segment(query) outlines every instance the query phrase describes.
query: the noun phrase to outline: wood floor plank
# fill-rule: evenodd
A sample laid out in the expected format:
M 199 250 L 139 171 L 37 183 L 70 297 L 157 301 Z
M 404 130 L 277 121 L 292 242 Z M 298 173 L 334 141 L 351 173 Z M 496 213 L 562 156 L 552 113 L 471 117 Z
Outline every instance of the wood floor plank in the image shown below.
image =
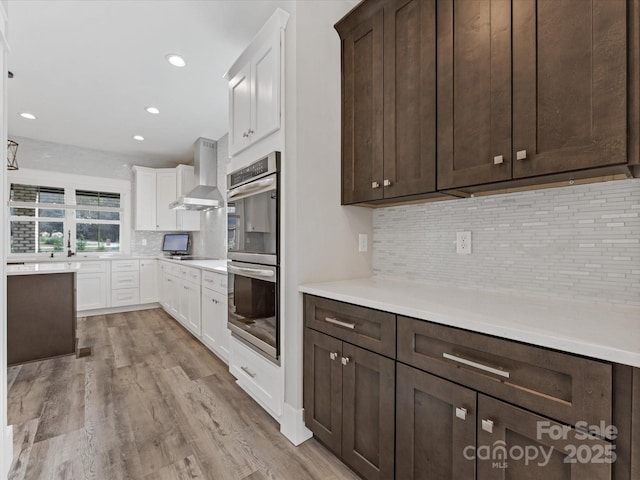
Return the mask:
M 14 458 L 9 477 L 15 480 L 21 480 L 25 478 L 26 468 L 28 464 L 35 437 L 39 419 L 35 418 L 22 424 L 14 425 L 13 435 L 14 451 Z
M 297 448 L 279 433 L 279 425 L 240 388 L 226 366 L 161 309 L 144 311 L 91 317 L 79 319 L 79 345 L 92 347 L 92 355 L 78 359 L 72 356 L 23 365 L 10 372 L 9 421 L 14 427 L 15 458 L 9 480 L 67 479 L 104 480 L 198 479 L 225 480 L 349 480 L 359 478 L 313 438 Z

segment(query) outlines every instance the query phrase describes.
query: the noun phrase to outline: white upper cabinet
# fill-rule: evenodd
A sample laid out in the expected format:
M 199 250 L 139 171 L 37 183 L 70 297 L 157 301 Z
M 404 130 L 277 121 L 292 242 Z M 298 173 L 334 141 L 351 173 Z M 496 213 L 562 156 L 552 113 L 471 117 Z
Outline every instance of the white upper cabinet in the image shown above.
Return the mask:
M 139 167 L 133 167 L 134 175 L 135 196 L 134 201 L 134 208 L 135 230 L 156 230 L 156 173 L 154 169 Z
M 229 154 L 233 156 L 258 141 L 279 130 L 281 125 L 281 72 L 284 31 L 289 17 L 288 13 L 278 9 L 263 27 L 225 76 L 229 82 Z
M 157 169 L 135 166 L 133 167 L 135 196 L 134 201 L 134 220 L 135 230 L 168 231 L 195 231 L 200 230 L 200 211 L 182 211 L 169 208 L 169 204 L 175 201 L 179 196 L 187 193 L 195 187 L 194 166 L 180 165 L 178 167 Z
M 177 199 L 177 194 L 176 173 L 175 169 L 157 169 L 156 186 L 157 184 L 156 201 L 156 230 L 164 231 L 177 229 L 176 210 L 169 209 L 169 204 Z

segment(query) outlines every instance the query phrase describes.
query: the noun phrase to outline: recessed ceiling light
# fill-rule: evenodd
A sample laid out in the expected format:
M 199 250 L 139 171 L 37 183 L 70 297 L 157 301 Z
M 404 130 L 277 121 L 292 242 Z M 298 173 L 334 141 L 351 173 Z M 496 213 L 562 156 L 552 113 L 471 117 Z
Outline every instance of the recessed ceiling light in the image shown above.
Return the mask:
M 24 113 L 20 113 L 20 116 L 26 119 L 34 120 L 36 119 L 35 115 L 32 114 L 27 112 L 22 112 Z
M 159 114 L 160 112 L 158 108 L 150 106 L 146 107 L 145 108 L 145 109 L 148 113 L 153 114 Z
M 186 62 L 182 56 L 175 54 L 169 54 L 165 56 L 166 60 L 172 65 L 176 67 L 182 67 L 186 66 Z
M 133 135 L 133 139 L 137 140 L 138 141 L 143 141 L 144 139 L 144 137 L 140 135 L 135 135 L 134 137 Z

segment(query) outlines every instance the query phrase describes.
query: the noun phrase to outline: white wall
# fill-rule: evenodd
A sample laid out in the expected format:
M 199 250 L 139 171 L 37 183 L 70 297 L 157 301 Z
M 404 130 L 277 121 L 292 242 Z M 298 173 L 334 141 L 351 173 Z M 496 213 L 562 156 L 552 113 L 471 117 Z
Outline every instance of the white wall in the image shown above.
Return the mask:
M 227 240 L 227 211 L 225 203 L 225 207 L 204 212 L 201 212 L 201 228 L 199 232 L 194 232 L 193 237 L 193 255 L 222 259 L 226 258 Z M 227 182 L 226 177 L 228 168 L 230 161 L 228 154 L 228 134 L 217 140 L 217 187 L 226 199 Z
M 341 153 L 340 145 L 341 93 L 340 42 L 333 25 L 358 2 L 339 0 L 328 0 L 320 2 L 297 2 L 295 15 L 290 22 L 287 35 L 295 34 L 295 51 L 288 51 L 286 98 L 287 177 L 285 186 L 287 223 L 285 232 L 286 242 L 285 323 L 285 409 L 301 411 L 302 405 L 302 347 L 303 337 L 302 296 L 298 291 L 298 286 L 304 283 L 370 276 L 372 272 L 371 252 L 358 253 L 358 233 L 372 234 L 372 210 L 359 207 L 344 207 L 340 205 Z
M 11 429 L 7 425 L 7 386 L 6 329 L 7 325 L 6 316 L 6 278 L 5 274 L 6 256 L 5 248 L 0 248 L 0 478 L 6 478 L 12 459 L 13 450 Z M 7 115 L 7 69 L 7 19 L 6 12 L 7 2 L 3 1 L 0 5 L 0 70 L 1 74 L 0 79 L 0 142 L 2 154 L 0 156 L 0 198 L 4 204 L 7 187 L 6 173 Z M 3 204 L 0 208 L 0 238 L 4 241 L 7 222 L 7 209 Z
M 598 183 L 424 204 L 383 208 L 374 211 L 374 275 L 450 284 L 467 287 L 497 289 L 502 291 L 640 306 L 640 178 Z M 457 255 L 455 249 L 456 231 L 472 231 L 472 255 Z

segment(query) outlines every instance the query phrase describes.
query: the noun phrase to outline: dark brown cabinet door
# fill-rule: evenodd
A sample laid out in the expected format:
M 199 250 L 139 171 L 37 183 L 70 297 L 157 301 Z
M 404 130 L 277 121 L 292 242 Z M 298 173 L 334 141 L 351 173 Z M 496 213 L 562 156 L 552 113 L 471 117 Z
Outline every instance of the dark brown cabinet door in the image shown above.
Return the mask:
M 373 10 L 366 8 L 346 23 L 336 25 L 342 39 L 342 204 L 348 204 L 369 201 L 382 198 L 383 194 L 382 182 L 383 160 L 383 14 L 382 7 Z M 353 27 L 353 22 L 359 22 Z
M 475 460 L 465 459 L 465 451 L 471 459 L 475 450 L 476 420 L 476 392 L 402 364 L 397 364 L 396 437 L 396 478 L 406 480 L 454 480 L 475 478 Z
M 438 159 L 438 189 L 455 188 L 511 179 L 511 0 L 444 0 L 438 2 L 437 15 L 437 46 L 438 132 L 437 137 Z
M 426 193 L 435 191 L 436 139 L 436 19 L 436 0 L 391 0 L 385 5 L 384 14 L 384 173 L 382 181 L 385 198 L 389 198 Z
M 304 382 L 303 393 L 305 424 L 314 434 L 321 441 L 331 450 L 339 456 L 341 452 L 342 432 L 342 367 L 341 363 L 342 353 L 342 342 L 334 338 L 309 329 L 305 327 L 304 338 Z
M 611 466 L 610 461 L 614 459 L 615 450 L 611 450 L 612 445 L 605 441 L 594 439 L 581 439 L 575 430 L 566 427 L 563 435 L 563 426 L 546 418 L 492 398 L 478 394 L 477 457 L 477 480 L 505 480 L 509 479 L 528 480 L 611 480 Z
M 517 178 L 617 164 L 626 163 L 626 124 L 627 120 L 626 95 L 627 67 L 626 16 L 627 2 L 623 0 L 518 0 L 513 3 L 513 175 Z
M 345 463 L 367 479 L 394 479 L 394 420 L 395 382 L 394 361 L 363 349 L 344 343 L 343 350 L 344 365 L 343 370 L 343 430 L 342 457 Z

